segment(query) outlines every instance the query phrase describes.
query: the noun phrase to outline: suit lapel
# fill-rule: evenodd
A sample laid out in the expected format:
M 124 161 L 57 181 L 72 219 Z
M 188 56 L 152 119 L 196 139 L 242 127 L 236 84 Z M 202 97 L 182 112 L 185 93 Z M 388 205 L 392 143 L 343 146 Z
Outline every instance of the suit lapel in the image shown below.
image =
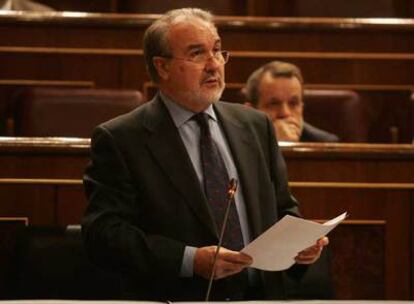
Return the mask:
M 173 121 L 165 106 L 157 96 L 152 102 L 152 106 L 149 110 L 148 118 L 144 123 L 148 129 L 153 133 L 147 142 L 148 147 L 162 168 L 165 174 L 193 211 L 202 223 L 206 225 L 213 234 L 218 237 L 214 222 L 205 197 L 185 146 Z
M 220 123 L 223 129 L 228 143 L 230 147 L 232 156 L 236 166 L 243 192 L 243 196 L 249 221 L 252 236 L 257 237 L 261 232 L 261 226 L 262 228 L 260 209 L 258 204 L 257 195 L 259 188 L 259 178 L 257 174 L 257 151 L 255 148 L 257 144 L 248 131 L 243 127 L 242 122 L 234 116 L 233 112 L 228 110 L 219 103 L 216 103 L 215 107 Z

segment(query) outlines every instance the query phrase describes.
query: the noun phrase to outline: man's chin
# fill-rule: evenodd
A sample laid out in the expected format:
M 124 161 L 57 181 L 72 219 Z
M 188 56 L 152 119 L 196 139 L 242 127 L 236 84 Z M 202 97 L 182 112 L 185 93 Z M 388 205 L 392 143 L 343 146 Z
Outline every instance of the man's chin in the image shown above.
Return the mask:
M 206 90 L 200 91 L 202 90 L 196 91 L 187 91 L 184 95 L 183 94 L 181 99 L 183 100 L 187 100 L 187 104 L 192 105 L 192 106 L 191 110 L 195 110 L 204 109 L 216 102 L 219 101 L 223 91 L 224 90 L 221 89 L 212 91 L 211 90 L 205 91 Z M 180 100 L 180 97 L 176 99 Z M 200 109 L 195 109 L 197 107 Z
M 216 90 L 213 92 L 206 92 L 205 94 L 201 94 L 205 96 L 200 96 L 206 103 L 210 103 L 211 104 L 216 102 L 219 101 L 222 95 L 224 89 L 223 89 L 219 88 L 221 89 Z

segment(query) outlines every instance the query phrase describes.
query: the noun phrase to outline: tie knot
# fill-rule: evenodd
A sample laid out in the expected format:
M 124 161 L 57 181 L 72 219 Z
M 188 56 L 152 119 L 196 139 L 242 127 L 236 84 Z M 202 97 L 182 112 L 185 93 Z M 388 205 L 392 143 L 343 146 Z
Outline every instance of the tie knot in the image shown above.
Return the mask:
M 201 112 L 196 114 L 192 117 L 196 122 L 197 122 L 201 129 L 206 130 L 208 130 L 209 129 L 208 122 L 209 117 L 207 113 Z

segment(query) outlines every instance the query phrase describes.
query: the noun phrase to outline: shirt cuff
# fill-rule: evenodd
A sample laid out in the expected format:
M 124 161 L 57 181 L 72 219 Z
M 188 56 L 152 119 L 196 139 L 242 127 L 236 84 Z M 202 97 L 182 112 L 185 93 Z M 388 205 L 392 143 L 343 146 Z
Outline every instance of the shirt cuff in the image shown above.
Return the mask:
M 180 271 L 180 277 L 192 277 L 193 275 L 193 271 L 194 259 L 196 251 L 199 248 L 188 246 L 186 246 L 184 251 L 182 263 Z

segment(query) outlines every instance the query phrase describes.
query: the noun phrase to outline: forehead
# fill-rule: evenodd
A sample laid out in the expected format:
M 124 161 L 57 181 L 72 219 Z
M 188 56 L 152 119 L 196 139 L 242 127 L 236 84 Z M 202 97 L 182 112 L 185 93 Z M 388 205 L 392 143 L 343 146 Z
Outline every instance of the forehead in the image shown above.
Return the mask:
M 302 87 L 300 81 L 294 76 L 290 77 L 286 77 L 282 76 L 278 77 L 274 77 L 269 73 L 265 73 L 260 81 L 259 88 L 260 96 L 264 98 L 273 96 L 280 97 L 278 96 L 285 97 L 295 95 L 302 96 Z
M 185 49 L 191 46 L 200 45 L 200 46 L 214 44 L 220 41 L 220 38 L 217 32 L 217 30 L 212 24 L 200 19 L 187 19 L 179 21 L 173 24 L 170 28 L 168 34 L 168 38 L 171 49 Z

